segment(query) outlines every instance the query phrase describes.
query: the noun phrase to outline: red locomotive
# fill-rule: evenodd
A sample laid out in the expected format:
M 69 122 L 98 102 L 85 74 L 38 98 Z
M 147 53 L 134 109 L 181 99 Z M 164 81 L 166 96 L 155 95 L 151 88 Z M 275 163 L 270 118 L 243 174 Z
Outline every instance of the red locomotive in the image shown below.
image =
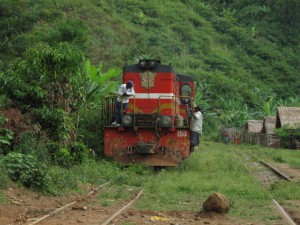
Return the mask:
M 123 66 L 123 84 L 130 80 L 134 82 L 135 95 L 130 98 L 126 111 L 122 113 L 122 122 L 121 126 L 110 126 L 113 120 L 114 110 L 114 102 L 117 96 L 109 96 L 104 99 L 102 115 L 104 119 L 104 154 L 123 164 L 128 165 L 138 163 L 149 166 L 178 166 L 182 159 L 189 157 L 191 153 L 190 142 L 190 131 L 189 127 L 190 123 L 187 107 L 193 107 L 195 92 L 194 80 L 189 76 L 175 73 L 170 65 L 164 65 L 158 60 L 140 60 L 138 64 Z

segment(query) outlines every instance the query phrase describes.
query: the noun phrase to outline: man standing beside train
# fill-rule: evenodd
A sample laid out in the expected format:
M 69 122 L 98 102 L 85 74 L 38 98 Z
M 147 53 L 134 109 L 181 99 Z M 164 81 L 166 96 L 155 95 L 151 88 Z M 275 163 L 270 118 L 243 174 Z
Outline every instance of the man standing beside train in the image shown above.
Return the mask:
M 121 111 L 122 109 L 125 113 L 129 100 L 130 97 L 135 95 L 134 86 L 133 82 L 130 80 L 125 84 L 120 85 L 119 89 L 118 90 L 118 96 L 115 107 L 115 122 L 112 123 L 113 126 L 120 126 L 121 122 Z
M 191 152 L 193 152 L 195 146 L 199 146 L 200 142 L 200 137 L 202 134 L 203 114 L 202 116 L 201 110 L 202 111 L 200 106 L 196 106 L 193 111 L 192 107 L 191 109 L 190 109 L 192 117 L 191 125 L 190 127 L 191 133 L 190 142 L 191 148 Z

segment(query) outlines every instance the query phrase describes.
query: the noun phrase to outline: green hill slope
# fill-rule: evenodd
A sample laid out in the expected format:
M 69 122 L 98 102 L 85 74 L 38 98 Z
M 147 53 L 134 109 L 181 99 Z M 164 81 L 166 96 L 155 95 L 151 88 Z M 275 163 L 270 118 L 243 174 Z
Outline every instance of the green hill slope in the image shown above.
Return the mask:
M 1 0 L 0 16 L 1 26 L 5 28 L 0 31 L 1 41 L 1 60 L 0 67 L 2 71 L 8 70 L 10 64 L 28 48 L 40 42 L 47 42 L 50 46 L 62 41 L 67 41 L 79 47 L 94 64 L 103 63 L 105 69 L 120 67 L 126 63 L 135 63 L 137 59 L 143 57 L 160 59 L 164 63 L 172 63 L 176 72 L 192 75 L 198 82 L 198 103 L 203 106 L 207 115 L 208 126 L 214 126 L 218 124 L 240 125 L 248 118 L 256 118 L 264 116 L 263 105 L 274 98 L 286 104 L 292 103 L 288 99 L 292 99 L 294 103 L 299 103 L 300 87 L 299 71 L 300 67 L 299 50 L 299 15 L 300 7 L 296 0 L 280 1 L 273 5 L 271 0 L 259 1 L 253 1 L 243 0 L 239 1 L 155 0 L 144 1 L 132 0 L 73 0 L 15 1 Z

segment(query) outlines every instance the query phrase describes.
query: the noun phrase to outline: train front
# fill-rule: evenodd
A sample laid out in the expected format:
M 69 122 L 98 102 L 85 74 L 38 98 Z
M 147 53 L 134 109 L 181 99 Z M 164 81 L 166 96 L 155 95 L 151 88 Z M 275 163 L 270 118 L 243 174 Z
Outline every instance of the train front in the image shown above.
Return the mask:
M 127 107 L 126 112 L 122 112 L 122 122 L 121 126 L 114 126 L 108 125 L 112 122 L 114 111 L 114 104 L 112 99 L 108 98 L 102 106 L 106 109 L 110 109 L 110 112 L 103 112 L 103 116 L 107 115 L 106 120 L 106 126 L 104 126 L 104 154 L 125 165 L 136 164 L 141 164 L 149 166 L 178 166 L 182 159 L 190 156 L 190 134 L 189 125 L 190 119 L 187 117 L 186 110 L 187 105 L 191 106 L 193 99 L 193 80 L 189 77 L 185 80 L 183 75 L 176 75 L 170 65 L 163 65 L 157 60 L 140 60 L 138 64 L 123 66 L 123 84 L 130 80 L 134 82 L 135 96 L 131 97 Z M 185 96 L 181 95 L 181 89 L 184 87 Z

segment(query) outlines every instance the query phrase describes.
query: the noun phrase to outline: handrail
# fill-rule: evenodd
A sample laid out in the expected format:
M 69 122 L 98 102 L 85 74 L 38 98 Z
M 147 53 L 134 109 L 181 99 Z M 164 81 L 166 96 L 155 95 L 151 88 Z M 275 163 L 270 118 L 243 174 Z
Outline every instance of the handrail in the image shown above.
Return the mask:
M 109 120 L 112 120 L 114 116 L 115 106 L 116 100 L 117 102 L 117 97 L 119 97 L 120 96 L 115 94 L 113 95 L 107 95 L 102 97 L 102 110 L 101 108 L 102 116 L 102 126 L 106 126 L 110 124 L 112 122 Z M 133 121 L 135 125 L 136 120 L 135 116 L 136 112 L 136 100 L 135 96 L 131 96 L 133 99 Z M 123 117 L 124 112 L 123 109 L 123 103 L 122 105 L 123 100 L 123 96 L 121 96 L 121 107 L 120 112 Z
M 160 102 L 161 98 L 171 98 L 173 100 L 174 104 L 173 108 L 174 107 L 175 108 L 174 112 L 175 110 L 175 114 L 176 116 L 176 107 L 174 99 L 177 97 L 175 96 L 167 96 L 161 95 L 160 97 L 159 95 L 158 102 L 158 114 L 160 114 Z M 173 109 L 172 110 L 173 112 Z

